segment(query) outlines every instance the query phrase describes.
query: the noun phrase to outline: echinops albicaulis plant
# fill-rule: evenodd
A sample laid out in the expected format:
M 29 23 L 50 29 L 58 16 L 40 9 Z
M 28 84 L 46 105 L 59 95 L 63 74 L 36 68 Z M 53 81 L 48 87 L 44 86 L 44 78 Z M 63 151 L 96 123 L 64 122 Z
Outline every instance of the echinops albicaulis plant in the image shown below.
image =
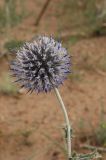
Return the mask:
M 67 112 L 65 106 L 58 90 L 58 86 L 62 84 L 67 77 L 70 72 L 71 67 L 70 58 L 67 51 L 62 45 L 60 42 L 56 41 L 51 37 L 43 36 L 39 36 L 32 42 L 28 42 L 23 45 L 16 53 L 16 57 L 11 63 L 10 67 L 12 71 L 12 75 L 16 77 L 16 82 L 21 85 L 22 88 L 26 88 L 27 90 L 31 92 L 36 91 L 37 93 L 42 92 L 48 92 L 52 90 L 50 89 L 54 89 L 55 92 L 58 99 L 63 112 L 66 123 L 65 129 L 66 135 L 67 148 L 68 158 L 70 160 L 89 160 L 94 158 L 94 157 L 98 158 L 99 157 L 97 153 L 98 152 L 94 152 L 89 154 L 82 155 L 78 154 L 72 154 L 71 149 L 71 145 L 72 131 Z

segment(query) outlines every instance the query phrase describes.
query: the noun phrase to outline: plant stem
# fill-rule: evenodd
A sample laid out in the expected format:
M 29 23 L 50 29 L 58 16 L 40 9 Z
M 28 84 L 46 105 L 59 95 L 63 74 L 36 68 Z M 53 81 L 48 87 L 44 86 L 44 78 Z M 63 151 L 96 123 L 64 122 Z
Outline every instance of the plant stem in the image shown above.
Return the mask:
M 10 31 L 11 25 L 10 12 L 10 3 L 11 1 L 10 0 L 8 1 L 5 0 L 5 7 L 6 21 L 6 34 L 7 38 L 6 36 L 7 40 L 8 40 L 10 36 Z
M 42 9 L 40 13 L 37 18 L 35 25 L 38 26 L 41 19 L 47 8 L 51 0 L 47 0 Z
M 55 93 L 58 99 L 63 112 L 66 123 L 67 139 L 67 145 L 68 155 L 68 159 L 71 160 L 72 159 L 71 150 L 71 128 L 68 116 L 65 105 L 64 104 L 60 94 L 57 88 L 54 88 Z

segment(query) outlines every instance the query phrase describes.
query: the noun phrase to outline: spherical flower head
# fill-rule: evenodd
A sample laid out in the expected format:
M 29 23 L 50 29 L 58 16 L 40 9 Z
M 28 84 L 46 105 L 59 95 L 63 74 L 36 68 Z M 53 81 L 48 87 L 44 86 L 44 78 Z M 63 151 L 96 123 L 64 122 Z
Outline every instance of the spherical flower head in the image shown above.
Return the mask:
M 47 92 L 63 83 L 67 76 L 70 71 L 70 58 L 68 54 L 66 49 L 62 47 L 61 43 L 56 41 L 51 37 L 42 36 L 38 36 L 33 42 L 28 42 L 23 45 L 17 52 L 16 55 L 16 59 L 12 61 L 10 67 L 14 76 L 16 77 L 16 83 L 17 81 L 20 85 L 21 83 L 21 87 L 25 88 L 32 92 L 35 91 L 40 92 L 44 91 Z

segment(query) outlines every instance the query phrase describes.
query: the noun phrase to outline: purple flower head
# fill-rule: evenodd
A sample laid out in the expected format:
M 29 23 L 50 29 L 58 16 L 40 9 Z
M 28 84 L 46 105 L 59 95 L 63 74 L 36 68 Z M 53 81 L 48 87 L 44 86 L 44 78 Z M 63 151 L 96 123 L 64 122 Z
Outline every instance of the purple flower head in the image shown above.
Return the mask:
M 66 49 L 62 47 L 61 43 L 54 40 L 53 38 L 44 36 L 39 36 L 33 42 L 29 42 L 25 43 L 23 47 L 19 48 L 21 49 L 17 51 L 16 55 L 16 59 L 11 62 L 11 66 L 10 67 L 13 73 L 13 76 L 15 76 L 17 80 L 15 81 L 17 82 L 23 87 L 27 89 L 32 92 L 33 91 L 41 92 L 42 91 L 48 92 L 49 91 L 54 87 L 58 87 L 59 85 L 63 83 L 67 76 L 70 71 L 70 58 L 68 54 Z

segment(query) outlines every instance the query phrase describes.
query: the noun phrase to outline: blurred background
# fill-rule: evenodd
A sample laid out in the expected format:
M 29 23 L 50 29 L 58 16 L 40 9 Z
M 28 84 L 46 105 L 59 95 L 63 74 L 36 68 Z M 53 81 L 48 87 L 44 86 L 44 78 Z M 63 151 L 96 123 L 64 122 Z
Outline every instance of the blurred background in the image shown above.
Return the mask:
M 20 90 L 12 81 L 14 80 L 10 77 L 9 64 L 14 57 L 14 53 L 25 41 L 29 41 L 38 35 L 43 35 L 52 36 L 63 43 L 63 45 L 67 48 L 70 55 L 72 55 L 72 74 L 70 74 L 67 81 L 65 81 L 64 85 L 59 88 L 68 112 L 72 125 L 74 137 L 73 138 L 73 150 L 79 152 L 88 153 L 96 147 L 103 156 L 102 160 L 106 160 L 106 0 L 38 0 L 0 0 L 0 160 L 59 160 L 65 159 L 66 154 L 64 144 L 64 132 L 62 128 L 64 124 L 64 118 L 57 100 L 53 91 L 47 94 L 43 93 L 37 95 L 36 93 L 30 94 L 26 94 L 25 90 Z

